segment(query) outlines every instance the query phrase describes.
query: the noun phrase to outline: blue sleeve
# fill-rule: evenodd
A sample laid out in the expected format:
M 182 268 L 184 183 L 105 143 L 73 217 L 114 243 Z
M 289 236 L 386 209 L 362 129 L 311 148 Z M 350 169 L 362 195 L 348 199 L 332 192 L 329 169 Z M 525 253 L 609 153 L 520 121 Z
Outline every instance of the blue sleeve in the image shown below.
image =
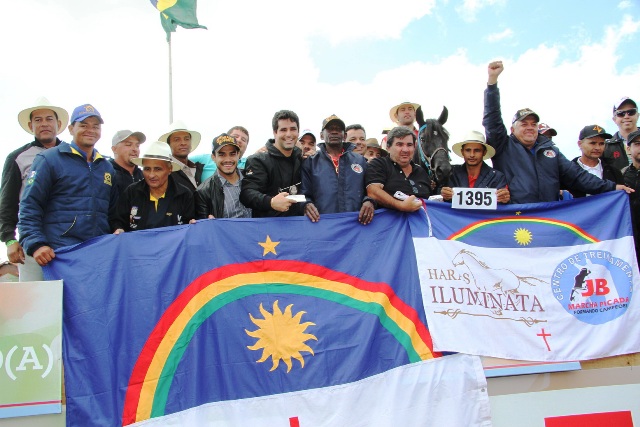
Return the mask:
M 484 93 L 484 112 L 482 124 L 485 129 L 486 142 L 495 149 L 497 155 L 501 154 L 509 139 L 509 135 L 502 119 L 500 103 L 500 94 L 496 83 L 495 85 L 488 85 Z

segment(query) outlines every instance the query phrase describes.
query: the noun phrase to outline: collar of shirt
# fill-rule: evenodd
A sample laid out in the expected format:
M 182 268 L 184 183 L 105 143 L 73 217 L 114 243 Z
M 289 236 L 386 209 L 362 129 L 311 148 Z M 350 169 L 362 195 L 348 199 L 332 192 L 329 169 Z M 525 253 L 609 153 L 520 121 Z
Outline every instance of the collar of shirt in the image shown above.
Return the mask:
M 603 170 L 601 161 L 598 158 L 598 163 L 597 165 L 593 167 L 586 165 L 582 162 L 580 158 L 578 158 L 577 162 L 583 169 L 592 174 L 599 177 L 600 178 L 602 178 L 603 174 Z
M 88 162 L 87 158 L 87 154 L 82 150 L 79 147 L 73 140 L 70 144 L 70 146 Z M 95 147 L 92 151 L 92 159 L 94 159 L 95 161 L 96 156 L 96 152 Z
M 158 204 L 159 200 L 165 198 L 166 194 L 166 192 L 159 196 L 161 197 L 156 198 L 152 195 L 150 193 L 150 201 L 154 202 L 155 208 L 156 212 L 158 208 Z

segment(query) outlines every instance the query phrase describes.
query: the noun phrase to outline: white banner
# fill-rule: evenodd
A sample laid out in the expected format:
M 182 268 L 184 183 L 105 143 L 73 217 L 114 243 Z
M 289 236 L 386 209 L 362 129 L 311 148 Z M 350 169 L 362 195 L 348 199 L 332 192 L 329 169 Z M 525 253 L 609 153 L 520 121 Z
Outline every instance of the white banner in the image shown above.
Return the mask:
M 357 382 L 336 386 L 248 399 L 211 403 L 173 414 L 143 421 L 132 425 L 150 427 L 190 426 L 223 427 L 272 427 L 276 426 L 297 427 L 325 427 L 348 426 L 387 427 L 410 426 L 491 427 L 490 409 L 485 378 L 479 357 L 459 354 L 402 366 Z
M 639 283 L 632 236 L 617 239 L 569 247 L 507 248 L 488 248 L 473 246 L 457 241 L 432 238 L 414 238 L 425 310 L 435 349 L 518 360 L 553 361 L 586 360 L 640 351 L 640 302 L 632 295 L 637 292 Z

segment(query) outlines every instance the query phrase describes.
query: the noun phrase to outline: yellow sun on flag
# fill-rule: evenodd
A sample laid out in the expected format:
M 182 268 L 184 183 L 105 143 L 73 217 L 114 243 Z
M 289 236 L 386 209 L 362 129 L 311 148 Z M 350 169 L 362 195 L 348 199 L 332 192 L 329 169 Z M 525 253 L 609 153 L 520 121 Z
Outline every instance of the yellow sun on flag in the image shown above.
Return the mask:
M 316 324 L 311 322 L 301 323 L 301 316 L 306 313 L 302 310 L 293 317 L 291 308 L 293 304 L 288 305 L 283 313 L 278 306 L 277 299 L 273 305 L 273 313 L 269 313 L 261 304 L 259 308 L 264 318 L 256 319 L 249 313 L 250 319 L 259 328 L 254 331 L 245 330 L 246 334 L 259 340 L 254 345 L 246 347 L 252 350 L 263 349 L 262 357 L 256 362 L 260 363 L 266 361 L 270 355 L 274 364 L 270 371 L 277 369 L 281 359 L 286 365 L 288 374 L 292 367 L 292 358 L 297 359 L 304 368 L 304 359 L 300 352 L 305 351 L 314 355 L 313 350 L 304 342 L 312 339 L 318 341 L 314 335 L 305 333 L 307 327 Z
M 522 228 L 517 228 L 514 233 L 514 237 L 517 243 L 523 246 L 525 246 L 531 243 L 532 239 L 532 235 L 530 231 L 526 229 Z

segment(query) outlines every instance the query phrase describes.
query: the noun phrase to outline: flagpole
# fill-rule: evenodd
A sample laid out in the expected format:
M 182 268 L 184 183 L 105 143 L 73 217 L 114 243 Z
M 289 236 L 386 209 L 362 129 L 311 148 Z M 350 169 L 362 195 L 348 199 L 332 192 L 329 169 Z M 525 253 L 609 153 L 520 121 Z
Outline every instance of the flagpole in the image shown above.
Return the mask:
M 172 34 L 168 33 L 167 42 L 168 42 L 169 72 L 169 124 L 173 123 L 173 107 L 172 84 L 172 58 L 171 39 L 171 35 Z

